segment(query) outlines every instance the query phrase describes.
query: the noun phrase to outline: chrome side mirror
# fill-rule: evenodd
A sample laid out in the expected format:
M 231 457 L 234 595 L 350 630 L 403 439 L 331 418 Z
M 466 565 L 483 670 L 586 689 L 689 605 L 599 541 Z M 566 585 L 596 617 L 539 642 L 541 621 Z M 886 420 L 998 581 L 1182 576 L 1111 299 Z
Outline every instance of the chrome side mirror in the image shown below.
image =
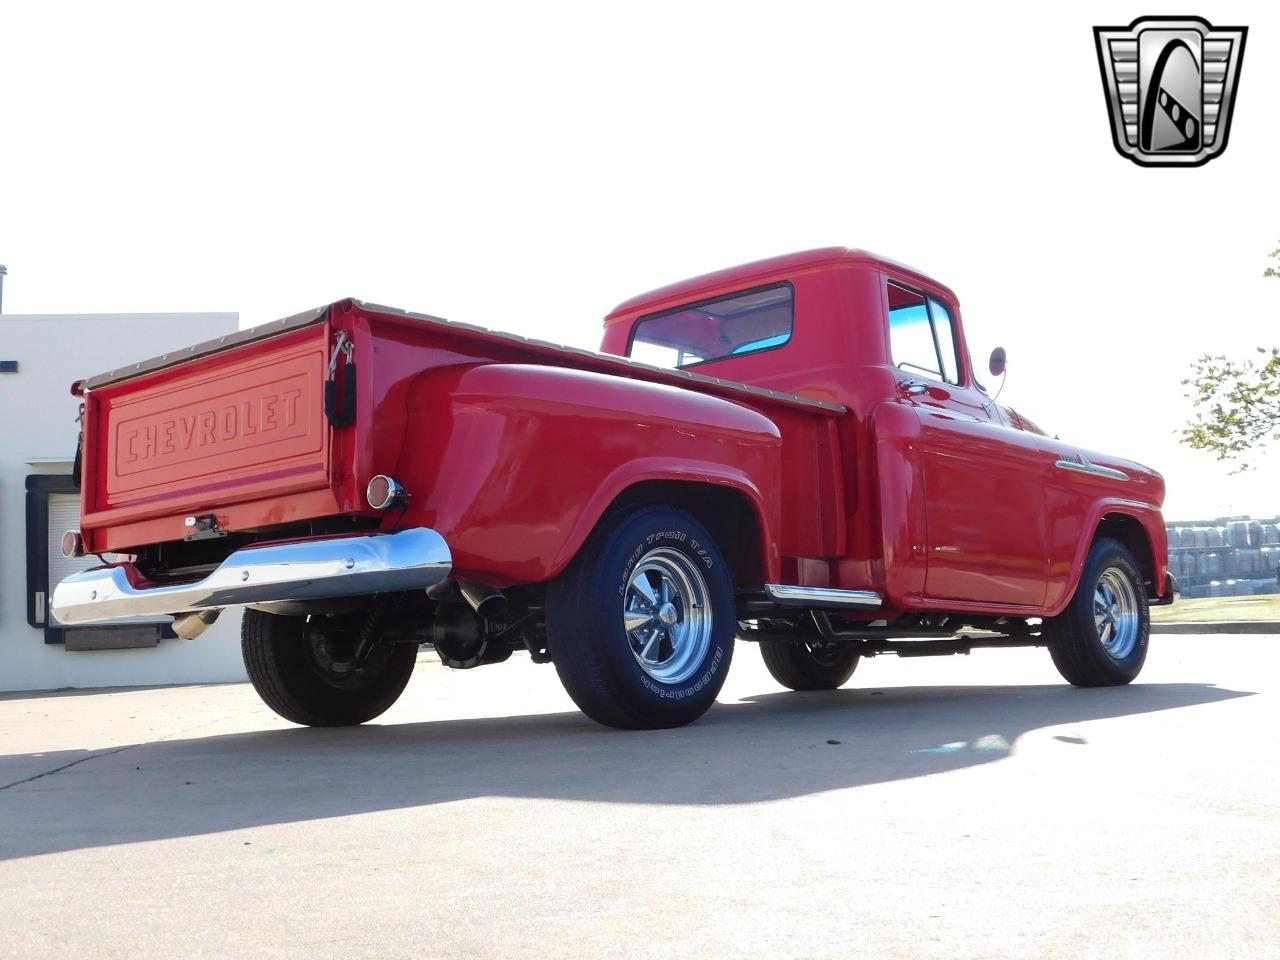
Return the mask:
M 1003 347 L 996 347 L 991 353 L 989 361 L 989 370 L 992 376 L 999 377 L 1005 373 L 1006 365 L 1006 353 Z

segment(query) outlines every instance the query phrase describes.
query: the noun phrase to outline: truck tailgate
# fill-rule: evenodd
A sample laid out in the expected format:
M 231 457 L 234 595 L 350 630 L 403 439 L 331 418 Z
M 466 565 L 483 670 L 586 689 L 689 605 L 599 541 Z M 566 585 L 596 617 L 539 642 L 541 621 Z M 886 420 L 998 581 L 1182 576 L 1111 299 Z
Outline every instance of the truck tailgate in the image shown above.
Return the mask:
M 278 498 L 310 492 L 324 492 L 315 514 L 331 511 L 329 432 L 323 408 L 329 324 L 318 322 L 267 340 L 246 344 L 86 392 L 83 527 L 91 549 L 104 550 L 184 536 L 183 514 L 272 498 L 274 515 L 288 508 Z

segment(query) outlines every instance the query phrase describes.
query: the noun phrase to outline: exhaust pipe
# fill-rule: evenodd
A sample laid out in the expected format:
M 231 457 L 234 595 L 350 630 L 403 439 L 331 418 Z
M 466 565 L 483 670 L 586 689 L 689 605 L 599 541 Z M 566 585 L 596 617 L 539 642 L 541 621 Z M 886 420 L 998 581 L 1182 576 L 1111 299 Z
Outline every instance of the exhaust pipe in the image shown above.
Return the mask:
M 507 609 L 508 603 L 507 598 L 497 589 L 471 581 L 458 581 L 459 590 L 464 600 L 481 619 L 493 620 L 500 619 Z
M 174 617 L 172 628 L 175 634 L 184 639 L 194 639 L 200 635 L 216 621 L 222 611 L 222 608 L 216 608 L 176 615 Z

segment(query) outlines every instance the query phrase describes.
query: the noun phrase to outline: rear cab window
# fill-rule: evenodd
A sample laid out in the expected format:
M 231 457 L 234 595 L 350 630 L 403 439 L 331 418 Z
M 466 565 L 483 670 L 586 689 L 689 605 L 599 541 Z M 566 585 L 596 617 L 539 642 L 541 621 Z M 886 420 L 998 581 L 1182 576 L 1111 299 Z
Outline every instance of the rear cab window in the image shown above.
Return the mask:
M 961 385 L 961 369 L 953 319 L 948 308 L 939 300 L 891 282 L 888 286 L 890 346 L 893 362 L 903 371 L 956 385 Z
M 790 283 L 781 283 L 727 295 L 644 317 L 634 327 L 628 356 L 637 361 L 667 368 L 682 369 L 713 361 L 780 348 L 791 339 L 794 316 L 794 292 Z

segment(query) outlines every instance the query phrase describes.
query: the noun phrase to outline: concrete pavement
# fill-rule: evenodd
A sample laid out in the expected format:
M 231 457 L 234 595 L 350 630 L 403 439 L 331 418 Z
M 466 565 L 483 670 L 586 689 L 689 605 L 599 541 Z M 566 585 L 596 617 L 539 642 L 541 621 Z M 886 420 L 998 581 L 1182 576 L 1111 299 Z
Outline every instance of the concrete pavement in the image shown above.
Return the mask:
M 696 726 L 648 734 L 604 730 L 574 712 L 550 668 L 522 659 L 462 673 L 423 663 L 402 700 L 376 724 L 349 730 L 302 730 L 276 719 L 245 684 L 0 698 L 0 957 L 675 957 L 1271 957 L 1280 935 L 1280 636 L 1157 636 L 1141 683 L 1115 690 L 1077 690 L 1061 684 L 1044 650 L 982 651 L 968 657 L 864 661 L 847 689 L 823 695 L 780 692 L 750 645 L 740 645 L 721 702 Z

